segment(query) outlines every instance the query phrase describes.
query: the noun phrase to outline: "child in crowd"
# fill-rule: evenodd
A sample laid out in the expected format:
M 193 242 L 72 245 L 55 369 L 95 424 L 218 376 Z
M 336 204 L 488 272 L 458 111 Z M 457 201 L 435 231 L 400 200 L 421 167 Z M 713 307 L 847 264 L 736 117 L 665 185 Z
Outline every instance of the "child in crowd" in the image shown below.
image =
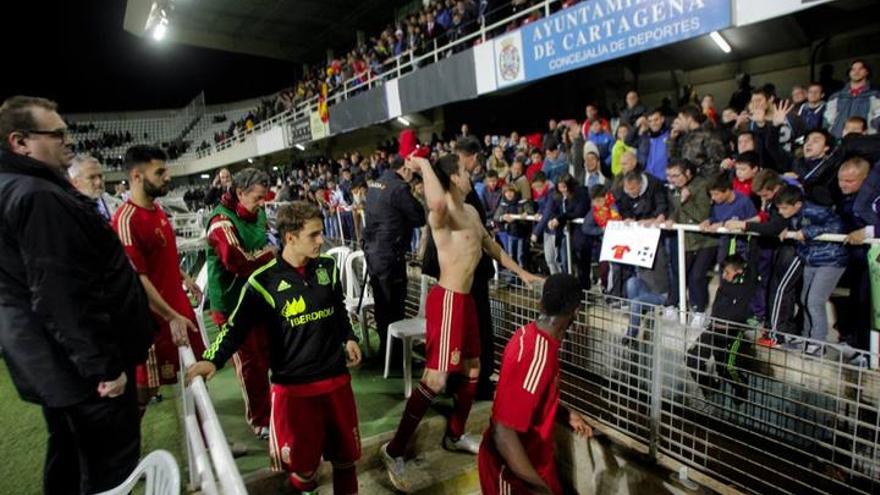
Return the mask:
M 796 288 L 802 266 L 791 243 L 782 244 L 778 235 L 787 227 L 787 220 L 780 215 L 773 200 L 786 184 L 786 180 L 775 171 L 770 169 L 761 169 L 752 181 L 752 191 L 761 199 L 761 209 L 754 218 L 742 220 L 728 220 L 724 226 L 730 230 L 751 232 L 758 234 L 757 241 L 759 246 L 758 269 L 760 282 L 753 303 L 753 309 L 758 322 L 763 324 L 771 330 L 756 341 L 760 345 L 775 345 L 778 341 L 775 332 L 792 333 L 796 331 L 793 320 L 789 315 L 793 315 L 797 298 Z
M 591 256 L 592 261 L 592 254 L 601 243 L 604 230 L 609 221 L 616 221 L 621 219 L 620 215 L 615 204 L 614 197 L 607 184 L 600 184 L 590 188 L 591 210 L 585 217 L 581 228 L 585 238 L 585 248 L 590 250 L 587 254 Z M 600 280 L 603 291 L 607 292 L 611 289 L 608 285 L 610 265 L 607 261 L 600 261 L 599 266 L 598 282 Z M 596 277 L 590 276 L 591 282 L 597 282 Z
M 839 243 L 817 241 L 813 240 L 821 234 L 836 234 L 844 232 L 841 219 L 829 208 L 807 201 L 802 190 L 795 186 L 786 186 L 773 198 L 781 216 L 788 220 L 788 227 L 780 235 L 783 239 L 791 232 L 796 240 L 797 255 L 804 263 L 802 287 L 800 301 L 804 311 L 804 320 L 802 336 L 820 342 L 825 342 L 828 330 L 828 324 L 825 305 L 845 270 L 847 255 L 845 246 Z M 824 351 L 824 347 L 815 342 L 808 342 L 804 349 L 807 355 L 820 356 Z M 789 343 L 789 347 L 798 347 L 804 343 L 799 339 L 792 339 Z
M 543 165 L 543 154 L 539 148 L 533 148 L 530 153 L 530 161 L 527 169 L 526 170 L 526 176 L 529 182 L 531 182 L 534 180 L 534 176 L 537 172 L 542 171 Z
M 505 251 L 521 266 L 525 266 L 526 240 L 529 236 L 530 222 L 523 220 L 515 220 L 512 215 L 530 215 L 534 213 L 531 203 L 528 199 L 521 199 L 515 185 L 509 184 L 504 189 L 503 196 L 494 215 L 495 222 L 505 234 Z
M 542 171 L 536 173 L 533 178 L 531 186 L 532 195 L 531 197 L 536 211 L 540 211 L 547 200 L 554 187 L 553 183 L 547 180 L 546 175 Z
M 748 394 L 747 375 L 741 373 L 744 364 L 749 362 L 741 358 L 749 354 L 750 345 L 744 334 L 745 324 L 752 315 L 750 307 L 758 286 L 757 243 L 752 241 L 749 250 L 749 258 L 745 259 L 739 254 L 729 255 L 722 263 L 721 278 L 712 307 L 713 322 L 709 328 L 701 334 L 697 342 L 688 350 L 686 362 L 691 374 L 702 389 L 705 397 L 713 391 L 719 391 L 721 387 L 721 379 L 728 381 L 734 389 L 734 400 L 741 401 L 746 399 Z M 716 374 L 719 378 L 709 375 L 709 356 L 714 356 Z
M 499 183 L 499 179 L 497 171 L 491 168 L 486 174 L 483 191 L 481 197 L 486 213 L 488 219 L 494 218 L 495 213 L 502 196 L 502 189 Z
M 716 176 L 709 187 L 709 193 L 713 203 L 709 219 L 701 224 L 703 230 L 715 232 L 728 220 L 746 220 L 751 219 L 757 215 L 757 210 L 749 197 L 733 190 L 731 181 L 727 174 L 722 173 Z M 745 240 L 737 240 L 735 236 L 721 236 L 717 259 L 720 264 L 728 255 L 745 252 Z
M 751 199 L 756 208 L 760 207 L 760 198 L 752 192 L 752 184 L 755 177 L 760 170 L 759 158 L 756 152 L 750 151 L 737 155 L 735 162 L 734 176 L 732 184 L 734 191 L 743 195 Z

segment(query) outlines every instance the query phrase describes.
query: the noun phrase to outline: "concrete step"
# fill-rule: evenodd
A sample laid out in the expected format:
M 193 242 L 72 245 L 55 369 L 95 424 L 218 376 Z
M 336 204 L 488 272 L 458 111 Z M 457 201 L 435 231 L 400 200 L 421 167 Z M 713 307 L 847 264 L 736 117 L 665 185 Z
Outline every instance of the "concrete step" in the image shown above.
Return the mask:
M 420 454 L 413 459 L 407 462 L 408 476 L 412 483 L 412 494 L 421 495 L 456 495 L 474 493 L 479 493 L 479 483 L 476 460 L 474 455 L 447 452 L 441 449 L 434 449 Z M 358 476 L 359 486 L 359 493 L 383 495 L 397 493 L 393 488 L 383 467 L 379 467 L 365 472 L 360 472 Z M 333 494 L 332 485 L 329 481 L 319 486 L 318 493 L 322 495 Z
M 407 467 L 413 483 L 413 493 L 425 495 L 453 495 L 479 493 L 479 484 L 476 457 L 469 454 L 447 452 L 442 449 L 441 442 L 446 426 L 446 417 L 434 416 L 423 421 L 416 432 L 407 455 Z M 389 432 L 362 439 L 362 456 L 358 463 L 359 492 L 365 494 L 378 494 L 395 493 L 388 479 L 379 454 L 379 447 L 391 439 L 395 432 Z M 284 495 L 291 492 L 284 473 L 272 472 L 268 468 L 246 475 L 244 479 L 249 495 Z M 479 438 L 487 427 L 491 411 L 491 402 L 477 402 L 468 420 L 467 432 Z M 332 493 L 332 467 L 325 461 L 319 468 L 319 494 Z M 442 401 L 436 408 L 448 410 L 448 402 Z

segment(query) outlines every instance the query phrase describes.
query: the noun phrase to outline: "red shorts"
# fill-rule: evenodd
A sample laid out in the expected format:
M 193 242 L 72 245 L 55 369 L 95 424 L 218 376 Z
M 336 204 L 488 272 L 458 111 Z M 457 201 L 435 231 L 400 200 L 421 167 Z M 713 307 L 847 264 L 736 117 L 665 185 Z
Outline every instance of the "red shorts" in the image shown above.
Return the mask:
M 271 466 L 273 470 L 302 473 L 312 472 L 318 469 L 322 456 L 329 461 L 339 463 L 353 463 L 361 457 L 361 447 L 355 401 L 350 383 L 350 375 L 345 374 L 316 384 L 328 383 L 336 386 L 331 391 L 311 396 L 310 384 L 300 385 L 271 384 L 270 450 Z
M 484 434 L 478 455 L 478 471 L 482 495 L 513 495 L 523 493 L 530 493 L 529 487 L 509 469 L 490 438 L 490 428 Z M 555 463 L 551 454 L 548 462 L 540 466 L 533 466 L 555 495 L 562 495 L 562 489 L 558 479 Z
M 479 328 L 474 300 L 471 295 L 451 291 L 435 284 L 429 291 L 426 301 L 426 340 L 427 368 L 444 372 L 461 372 L 463 360 L 476 358 L 480 356 Z
M 159 322 L 159 331 L 156 335 L 153 345 L 149 351 L 147 361 L 136 366 L 136 385 L 141 388 L 155 388 L 159 386 L 177 383 L 177 374 L 179 370 L 179 356 L 178 349 L 172 340 L 169 323 L 155 316 Z M 190 330 L 188 335 L 190 346 L 197 361 L 200 360 L 205 348 L 201 333 Z M 183 316 L 188 318 L 198 327 L 194 313 L 190 309 L 189 313 L 183 313 Z

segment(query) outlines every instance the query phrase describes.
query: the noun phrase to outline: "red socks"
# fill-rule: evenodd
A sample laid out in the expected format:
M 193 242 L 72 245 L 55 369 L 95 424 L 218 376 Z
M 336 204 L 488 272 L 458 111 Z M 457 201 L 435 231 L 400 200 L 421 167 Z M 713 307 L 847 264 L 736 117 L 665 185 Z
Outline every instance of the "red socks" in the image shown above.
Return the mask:
M 288 479 L 291 486 L 298 492 L 307 492 L 315 490 L 317 487 L 317 473 L 314 473 L 311 478 L 308 479 L 304 478 L 296 473 L 289 473 Z
M 356 465 L 353 463 L 333 463 L 333 489 L 334 495 L 353 495 L 358 493 L 358 482 L 356 474 Z
M 405 452 L 406 447 L 427 410 L 435 399 L 436 395 L 424 382 L 420 382 L 418 386 L 407 402 L 402 418 L 396 433 L 393 439 L 387 447 L 387 453 L 393 457 L 401 457 Z
M 466 421 L 474 401 L 477 390 L 478 378 L 464 378 L 464 381 L 459 384 L 453 396 L 454 400 L 454 408 L 449 420 L 447 428 L 447 436 L 454 440 L 456 440 L 464 434 Z

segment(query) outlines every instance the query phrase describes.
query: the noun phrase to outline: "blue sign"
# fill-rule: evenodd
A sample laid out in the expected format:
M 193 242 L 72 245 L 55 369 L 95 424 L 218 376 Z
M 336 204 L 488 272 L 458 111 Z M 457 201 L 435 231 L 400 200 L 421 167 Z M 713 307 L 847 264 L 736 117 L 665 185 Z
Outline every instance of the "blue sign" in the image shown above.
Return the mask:
M 699 36 L 731 26 L 731 0 L 588 0 L 526 25 L 521 30 L 515 41 L 509 39 L 502 45 L 496 40 L 496 63 L 499 73 L 499 86 L 546 77 Z M 521 68 L 518 54 L 514 54 L 521 45 Z

